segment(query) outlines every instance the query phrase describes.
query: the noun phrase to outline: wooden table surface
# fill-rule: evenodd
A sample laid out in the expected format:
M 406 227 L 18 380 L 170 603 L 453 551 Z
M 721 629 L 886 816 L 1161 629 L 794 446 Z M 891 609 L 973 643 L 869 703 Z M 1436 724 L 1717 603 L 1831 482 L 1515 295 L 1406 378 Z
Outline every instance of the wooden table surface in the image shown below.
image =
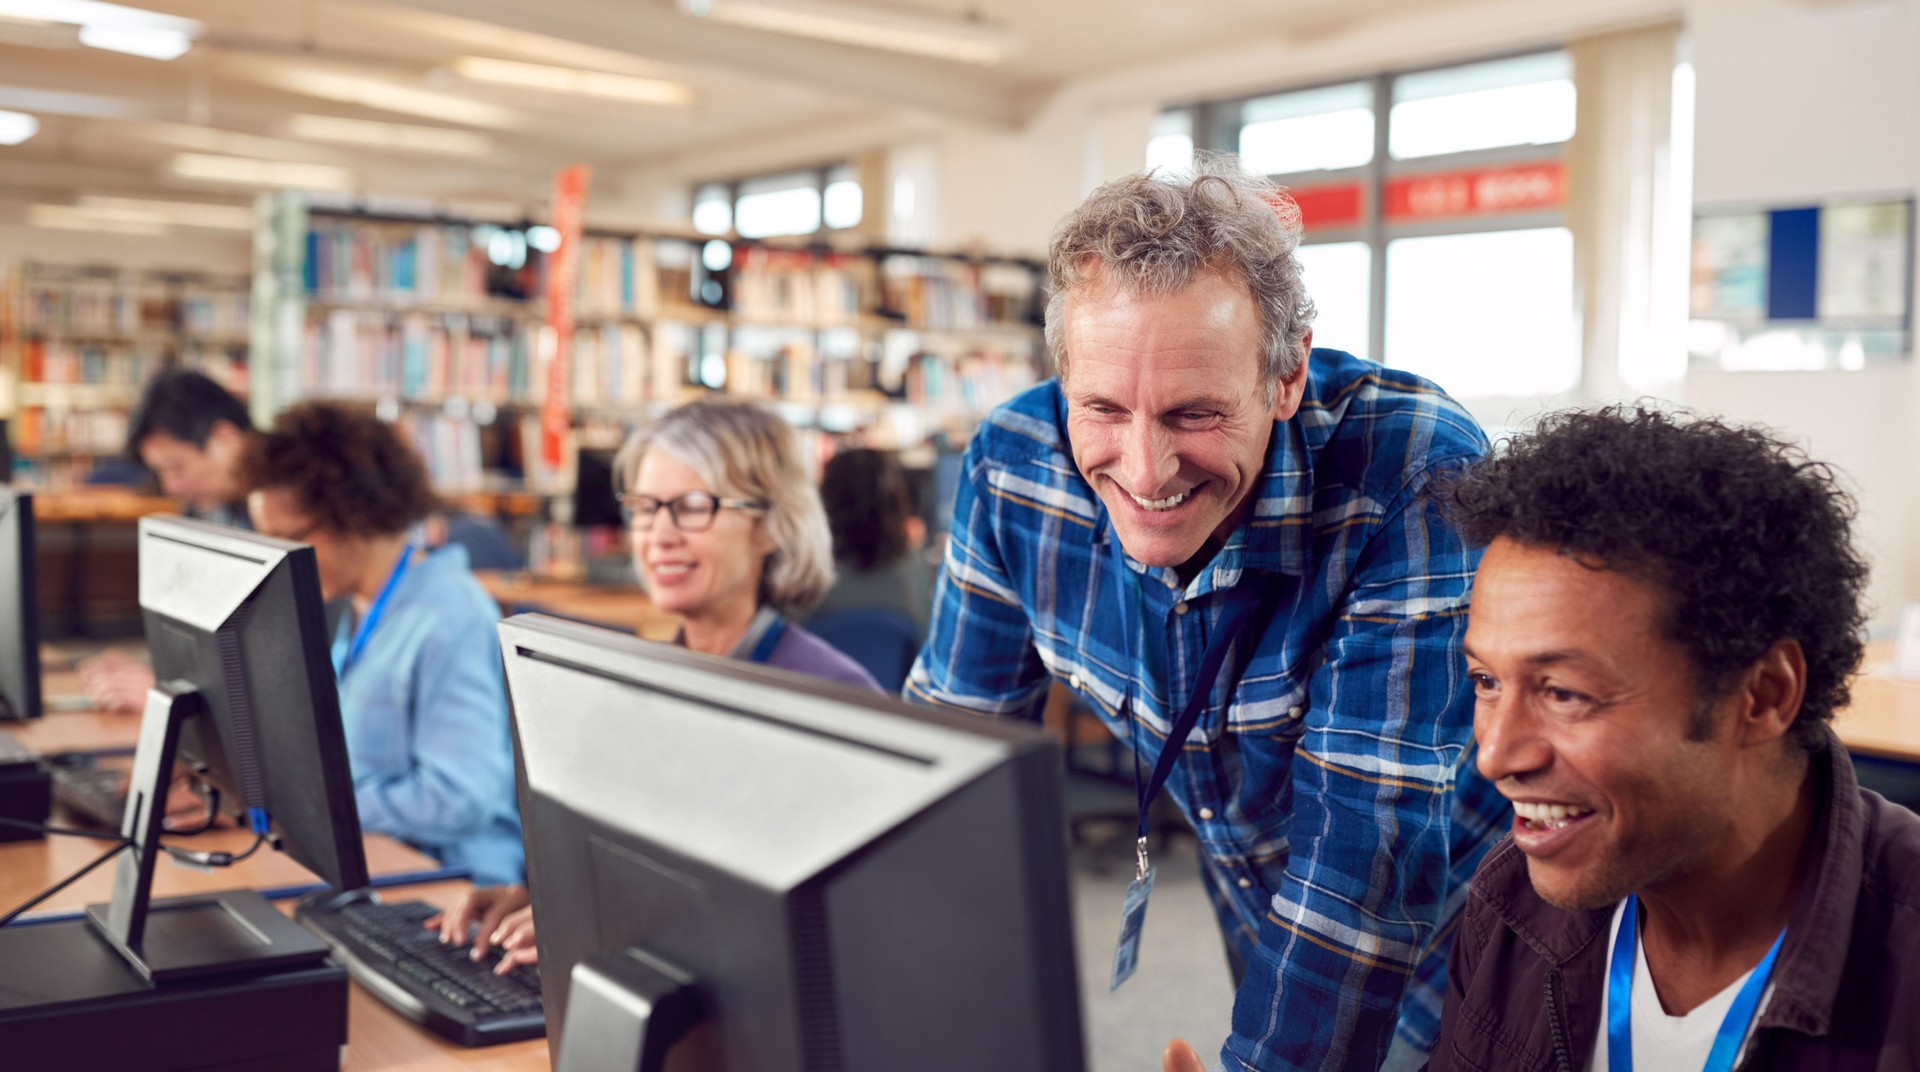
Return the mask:
M 1851 705 L 1836 714 L 1834 725 L 1837 734 L 1851 751 L 1887 759 L 1920 764 L 1920 680 L 1901 678 L 1892 672 L 1890 645 L 1882 643 L 1871 646 L 1861 673 L 1851 683 Z
M 181 504 L 175 499 L 116 488 L 99 487 L 41 491 L 34 492 L 34 515 L 37 523 L 67 523 L 130 522 L 149 515 L 179 512 Z

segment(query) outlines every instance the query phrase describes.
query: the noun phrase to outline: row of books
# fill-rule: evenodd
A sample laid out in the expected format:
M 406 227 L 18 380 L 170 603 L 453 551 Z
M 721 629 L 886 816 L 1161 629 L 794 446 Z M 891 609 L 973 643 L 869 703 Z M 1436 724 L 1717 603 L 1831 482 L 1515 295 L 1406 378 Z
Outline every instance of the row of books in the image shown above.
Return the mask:
M 908 325 L 934 330 L 975 330 L 1000 324 L 1037 324 L 1036 312 L 1040 294 L 1037 278 L 1026 268 L 1001 265 L 987 266 L 944 259 L 901 255 L 885 259 L 881 275 L 886 309 L 903 316 Z
M 468 491 L 481 488 L 485 482 L 479 423 L 470 417 L 454 417 L 439 411 L 412 411 L 402 416 L 398 426 L 424 462 L 431 484 L 441 492 Z
M 749 247 L 742 250 L 734 264 L 732 304 L 734 313 L 748 320 L 810 325 L 853 323 L 864 311 L 875 307 L 879 291 L 874 262 L 868 258 L 833 255 L 822 257 L 805 253 Z
M 18 323 L 23 333 L 115 339 L 162 334 L 229 339 L 245 337 L 249 323 L 249 294 L 243 289 L 186 289 L 152 281 L 125 282 L 111 278 L 85 277 L 68 282 L 28 283 L 22 287 Z
M 470 303 L 496 297 L 523 297 L 530 292 L 524 280 L 513 280 L 513 269 L 493 263 L 486 240 L 476 240 L 475 226 L 401 223 L 315 216 L 305 236 L 304 283 L 308 294 L 339 301 L 376 301 Z M 521 273 L 528 263 L 523 246 Z
M 337 309 L 307 324 L 302 336 L 296 384 L 302 394 L 354 398 L 388 395 L 409 399 L 432 398 L 456 394 L 497 403 L 529 399 L 532 382 L 533 349 L 539 327 L 515 318 L 416 313 L 395 317 L 375 311 Z
M 188 339 L 148 343 L 135 347 L 86 340 L 28 337 L 19 342 L 20 377 L 23 384 L 76 385 L 137 388 L 163 367 L 180 366 L 200 369 L 235 393 L 244 396 L 248 388 L 248 366 L 246 346 L 236 343 L 202 342 Z
M 104 455 L 117 453 L 125 449 L 129 418 L 125 408 L 70 409 L 65 407 L 23 406 L 16 411 L 12 431 L 15 451 L 22 456 L 67 454 Z

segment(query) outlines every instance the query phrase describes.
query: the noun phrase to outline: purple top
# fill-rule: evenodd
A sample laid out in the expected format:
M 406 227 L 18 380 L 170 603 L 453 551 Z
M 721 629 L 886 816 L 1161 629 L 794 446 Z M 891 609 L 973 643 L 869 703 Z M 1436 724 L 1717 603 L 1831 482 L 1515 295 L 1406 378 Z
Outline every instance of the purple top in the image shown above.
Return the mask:
M 849 657 L 816 635 L 789 622 L 783 634 L 764 664 L 790 670 L 833 681 L 862 687 L 878 692 L 883 691 L 869 672 Z

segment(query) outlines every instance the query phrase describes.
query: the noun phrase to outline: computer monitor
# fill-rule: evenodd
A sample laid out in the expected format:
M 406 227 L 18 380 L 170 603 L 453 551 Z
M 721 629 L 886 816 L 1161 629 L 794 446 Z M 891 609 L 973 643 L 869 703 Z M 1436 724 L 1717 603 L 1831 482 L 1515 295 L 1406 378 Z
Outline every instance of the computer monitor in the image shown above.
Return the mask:
M 30 494 L 0 487 L 0 719 L 24 719 L 38 717 L 42 712 L 39 612 L 33 505 Z
M 247 822 L 269 824 L 282 850 L 337 890 L 356 890 L 369 884 L 314 554 L 310 546 L 177 517 L 150 517 L 140 521 L 138 537 L 140 603 L 156 681 L 189 683 L 205 702 L 204 715 L 186 720 L 180 732 L 177 759 L 220 792 L 223 808 Z
M 602 527 L 620 528 L 625 524 L 617 498 L 613 468 L 616 452 L 602 449 L 582 448 L 577 451 L 576 482 L 572 498 L 573 524 L 579 528 Z
M 1073 1072 L 1084 1067 L 1068 888 L 1059 750 L 1033 728 L 923 709 L 788 672 L 699 655 L 598 629 L 529 614 L 500 625 L 516 737 L 519 784 L 549 1036 L 558 1069 L 656 1068 L 667 1043 L 696 1020 L 694 1066 L 741 1072 L 968 1070 Z

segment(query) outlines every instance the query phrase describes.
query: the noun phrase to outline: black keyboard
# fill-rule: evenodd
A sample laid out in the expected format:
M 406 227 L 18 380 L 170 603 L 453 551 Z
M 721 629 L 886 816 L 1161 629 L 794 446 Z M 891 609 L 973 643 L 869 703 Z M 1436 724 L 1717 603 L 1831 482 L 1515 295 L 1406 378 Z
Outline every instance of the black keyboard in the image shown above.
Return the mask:
M 50 763 L 53 801 L 73 816 L 88 823 L 110 829 L 121 829 L 126 808 L 125 771 L 109 767 L 98 767 L 82 760 L 59 755 Z
M 335 908 L 322 903 L 302 903 L 296 917 L 330 945 L 351 975 L 377 997 L 408 1018 L 462 1046 L 482 1046 L 545 1036 L 545 1026 L 538 973 L 534 966 L 520 966 L 504 976 L 493 973 L 500 954 L 492 950 L 482 961 L 471 960 L 469 947 L 442 945 L 437 932 L 424 929 L 423 922 L 440 910 L 422 902 L 385 903 L 358 901 Z

